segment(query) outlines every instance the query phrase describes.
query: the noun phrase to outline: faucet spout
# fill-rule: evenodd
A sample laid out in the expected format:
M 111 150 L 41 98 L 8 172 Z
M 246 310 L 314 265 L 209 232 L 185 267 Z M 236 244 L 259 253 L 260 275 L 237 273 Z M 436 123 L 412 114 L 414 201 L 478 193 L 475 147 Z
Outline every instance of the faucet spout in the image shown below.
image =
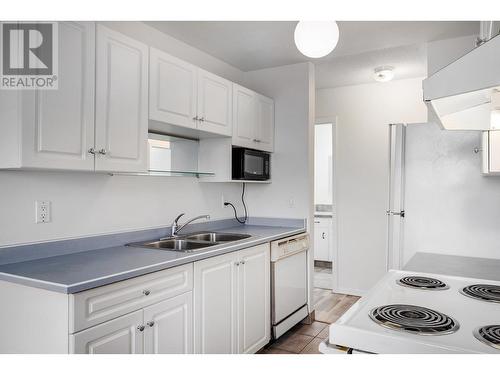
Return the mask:
M 181 214 L 173 221 L 171 229 L 171 233 L 172 237 L 173 237 L 177 236 L 178 232 L 192 222 L 199 219 L 204 219 L 208 220 L 210 219 L 210 215 L 201 215 L 193 218 L 187 221 L 181 225 L 178 224 L 178 220 L 185 214 Z

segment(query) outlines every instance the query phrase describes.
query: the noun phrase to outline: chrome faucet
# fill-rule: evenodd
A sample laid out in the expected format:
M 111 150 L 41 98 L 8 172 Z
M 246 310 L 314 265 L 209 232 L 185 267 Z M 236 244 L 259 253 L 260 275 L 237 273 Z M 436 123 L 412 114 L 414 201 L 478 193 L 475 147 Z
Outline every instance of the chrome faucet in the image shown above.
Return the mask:
M 183 213 L 182 213 L 176 217 L 173 222 L 171 226 L 171 236 L 173 237 L 177 236 L 178 232 L 184 228 L 186 226 L 195 220 L 204 218 L 208 220 L 210 219 L 210 215 L 201 215 L 193 218 L 189 220 L 181 225 L 178 224 L 178 220 L 185 214 Z

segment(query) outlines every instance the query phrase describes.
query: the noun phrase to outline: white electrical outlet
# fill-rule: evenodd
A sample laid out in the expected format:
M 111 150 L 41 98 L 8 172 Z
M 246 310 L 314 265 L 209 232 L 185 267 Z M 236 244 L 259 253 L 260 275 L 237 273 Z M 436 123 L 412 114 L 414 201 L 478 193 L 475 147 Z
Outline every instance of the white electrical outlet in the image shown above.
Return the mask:
M 290 197 L 288 203 L 289 207 L 292 208 L 295 206 L 295 199 L 294 197 Z
M 36 201 L 36 223 L 49 223 L 51 220 L 51 202 L 49 201 Z

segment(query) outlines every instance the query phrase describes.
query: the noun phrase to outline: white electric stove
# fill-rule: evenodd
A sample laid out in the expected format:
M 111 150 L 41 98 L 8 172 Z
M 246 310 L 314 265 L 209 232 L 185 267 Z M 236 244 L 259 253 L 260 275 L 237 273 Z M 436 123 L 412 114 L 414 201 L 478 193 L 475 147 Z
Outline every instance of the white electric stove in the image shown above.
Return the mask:
M 480 353 L 500 354 L 500 282 L 496 281 L 392 270 L 387 273 L 372 289 L 368 294 L 359 300 L 336 322 L 329 327 L 329 340 L 320 345 L 320 351 L 326 354 L 348 352 L 389 353 Z

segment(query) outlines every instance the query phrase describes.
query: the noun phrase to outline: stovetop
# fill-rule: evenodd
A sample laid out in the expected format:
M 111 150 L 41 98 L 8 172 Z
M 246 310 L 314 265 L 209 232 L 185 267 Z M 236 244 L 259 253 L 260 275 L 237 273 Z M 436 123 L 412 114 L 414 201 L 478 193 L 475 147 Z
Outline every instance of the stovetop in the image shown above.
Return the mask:
M 330 344 L 337 345 L 374 353 L 500 353 L 500 303 L 488 302 L 480 298 L 486 296 L 495 297 L 500 289 L 500 282 L 494 281 L 401 271 L 389 271 L 372 289 L 368 294 L 360 299 L 336 322 L 330 326 Z M 482 296 L 474 299 L 462 290 L 468 291 L 470 286 L 478 286 Z

